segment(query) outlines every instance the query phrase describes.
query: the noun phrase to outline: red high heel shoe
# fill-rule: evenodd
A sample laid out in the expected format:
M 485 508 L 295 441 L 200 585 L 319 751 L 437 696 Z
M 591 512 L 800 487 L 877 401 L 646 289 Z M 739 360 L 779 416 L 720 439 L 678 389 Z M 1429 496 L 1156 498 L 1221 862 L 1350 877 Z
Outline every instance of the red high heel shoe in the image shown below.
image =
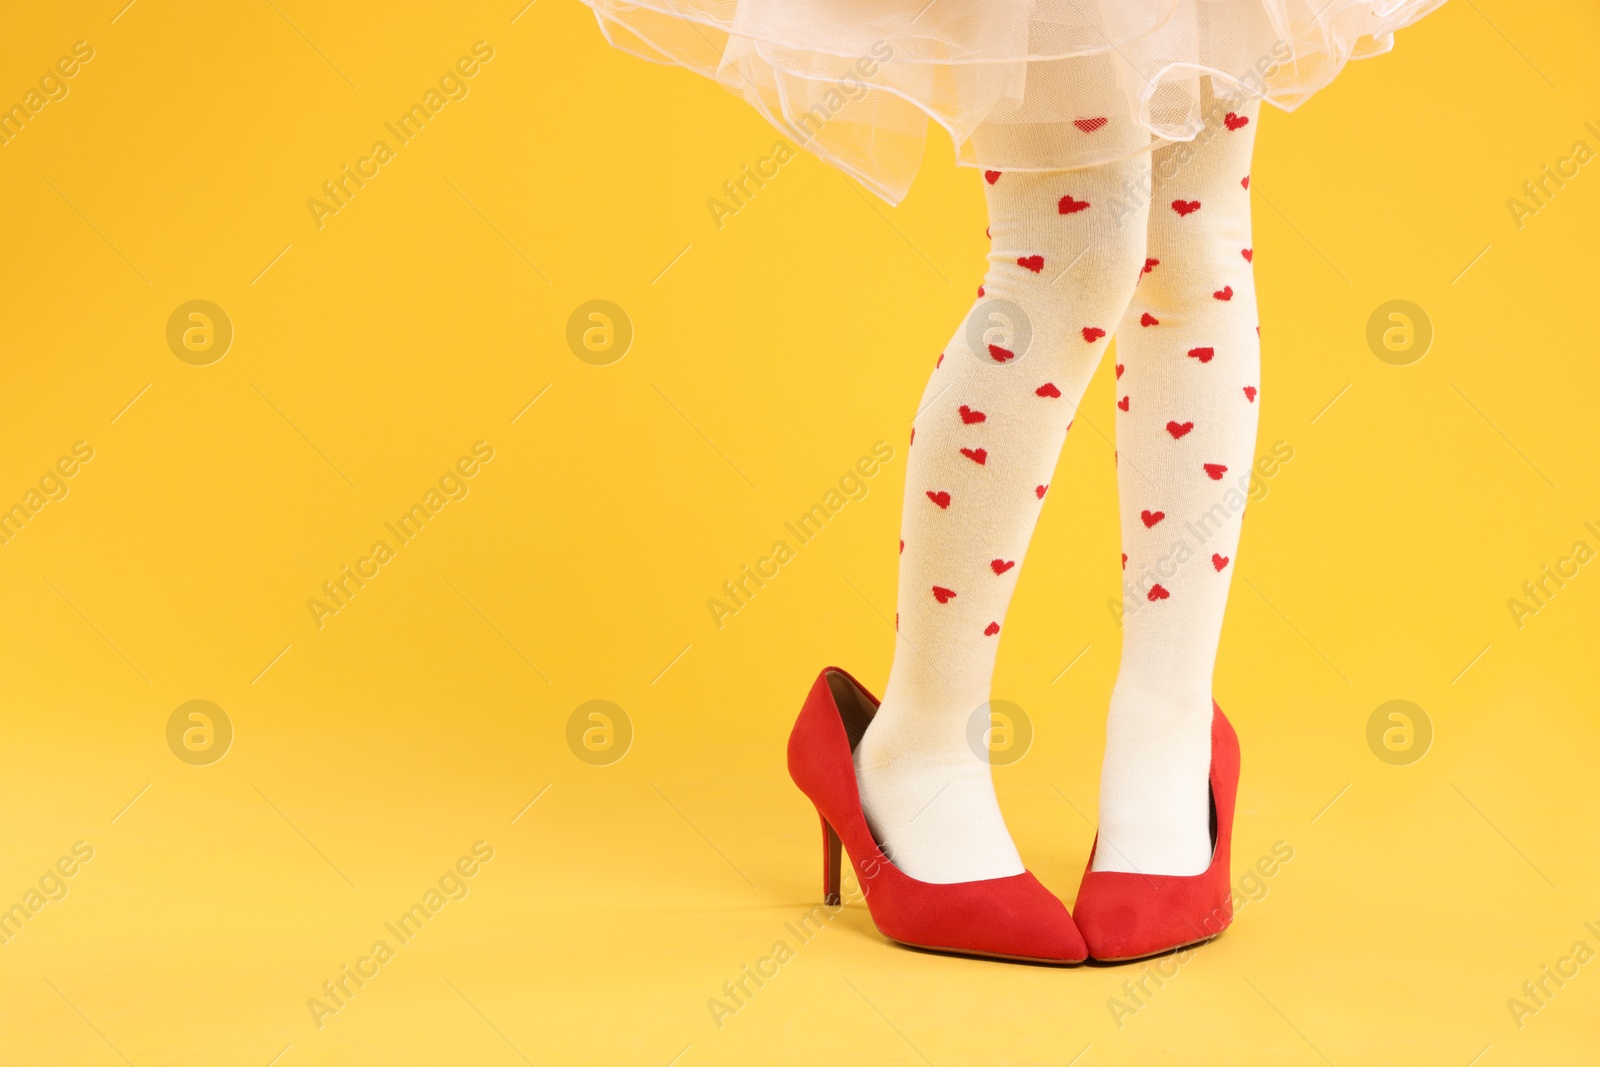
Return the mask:
M 1093 960 L 1110 962 L 1137 959 L 1204 942 L 1216 936 L 1231 923 L 1233 915 L 1229 869 L 1231 838 L 1240 765 L 1239 738 L 1214 701 L 1210 778 L 1213 855 L 1207 871 L 1190 877 L 1086 870 L 1072 912 Z
M 805 701 L 788 743 L 788 765 L 792 779 L 814 804 L 822 822 L 825 902 L 836 907 L 840 903 L 841 843 L 848 852 L 872 918 L 886 938 L 914 947 L 951 953 L 1056 964 L 1081 963 L 1087 956 L 1085 945 L 1066 907 L 1028 872 L 1008 877 L 947 884 L 926 883 L 912 878 L 894 866 L 873 837 L 862 811 L 852 754 L 876 712 L 879 702 L 845 671 L 830 667 L 820 672 Z

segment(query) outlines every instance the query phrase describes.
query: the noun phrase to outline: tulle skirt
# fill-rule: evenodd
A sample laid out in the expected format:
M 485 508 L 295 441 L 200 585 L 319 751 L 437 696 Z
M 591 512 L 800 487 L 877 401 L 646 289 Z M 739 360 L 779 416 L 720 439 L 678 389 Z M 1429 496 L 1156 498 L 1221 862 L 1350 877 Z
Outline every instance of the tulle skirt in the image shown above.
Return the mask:
M 742 97 L 794 142 L 855 177 L 892 204 L 902 200 L 920 163 L 930 118 L 950 132 L 961 165 L 997 170 L 1068 170 L 1118 160 L 1166 143 L 1192 139 L 1203 127 L 1201 79 L 1212 79 L 1208 99 L 1250 96 L 1290 111 L 1332 80 L 1348 61 L 1389 51 L 1394 31 L 1421 18 L 1445 0 L 632 0 L 586 0 L 611 44 L 642 57 L 699 71 Z

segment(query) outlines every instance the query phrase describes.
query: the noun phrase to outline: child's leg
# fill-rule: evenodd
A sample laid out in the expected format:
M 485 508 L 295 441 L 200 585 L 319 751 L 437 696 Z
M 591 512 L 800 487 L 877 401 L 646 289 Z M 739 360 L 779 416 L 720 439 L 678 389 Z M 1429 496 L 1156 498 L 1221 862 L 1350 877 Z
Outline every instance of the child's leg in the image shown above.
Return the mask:
M 1128 301 L 1144 260 L 1145 222 L 1141 211 L 1116 223 L 1115 203 L 1127 187 L 1143 186 L 1150 159 L 1144 154 L 1126 162 L 1067 172 L 986 174 L 992 248 L 983 294 L 940 358 L 916 415 L 908 462 L 894 664 L 880 711 L 856 751 L 857 774 L 867 818 L 894 863 L 919 880 L 944 883 L 1008 876 L 1024 870 L 997 806 L 985 750 L 969 741 L 969 720 L 986 701 L 1006 610 L 1059 453 L 1079 400 Z
M 1208 130 L 1192 145 L 1167 145 L 1153 156 L 1146 270 L 1118 332 L 1117 434 L 1125 577 L 1123 655 L 1109 713 L 1094 869 L 1172 875 L 1198 875 L 1211 861 L 1208 782 L 1213 668 L 1236 551 L 1252 462 L 1258 412 L 1259 348 L 1252 266 L 1248 176 L 1259 107 L 1253 103 L 1215 110 L 1207 91 Z

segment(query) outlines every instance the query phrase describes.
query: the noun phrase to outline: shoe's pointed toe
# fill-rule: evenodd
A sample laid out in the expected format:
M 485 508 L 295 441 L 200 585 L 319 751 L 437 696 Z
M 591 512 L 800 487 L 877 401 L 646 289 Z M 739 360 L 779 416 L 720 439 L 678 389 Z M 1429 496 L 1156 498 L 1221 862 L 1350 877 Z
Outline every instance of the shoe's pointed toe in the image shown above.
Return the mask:
M 972 955 L 1065 964 L 1084 962 L 1088 954 L 1085 942 L 1065 905 L 1029 872 L 1003 878 L 946 884 L 920 883 L 895 870 L 893 899 L 875 898 L 869 880 L 866 896 L 881 930 L 888 938 L 913 946 Z
M 1004 890 L 995 892 L 990 899 L 989 924 L 984 941 L 997 948 L 992 954 L 1020 958 L 1032 958 L 1064 963 L 1081 963 L 1089 956 L 1086 944 L 1066 905 L 1040 883 L 1030 871 L 1013 878 L 996 880 L 1011 883 Z
M 1219 890 L 1214 879 L 1088 871 L 1072 910 L 1091 959 L 1109 962 L 1142 958 L 1210 939 L 1220 933 L 1232 920 L 1232 907 L 1225 882 Z

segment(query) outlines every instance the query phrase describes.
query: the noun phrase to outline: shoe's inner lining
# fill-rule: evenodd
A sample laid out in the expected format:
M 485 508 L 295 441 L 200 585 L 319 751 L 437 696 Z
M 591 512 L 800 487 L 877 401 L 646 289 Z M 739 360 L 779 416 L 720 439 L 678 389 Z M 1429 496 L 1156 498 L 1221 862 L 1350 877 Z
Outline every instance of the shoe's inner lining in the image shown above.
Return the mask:
M 1213 854 L 1214 856 L 1218 837 L 1218 814 L 1214 790 L 1208 789 L 1209 805 L 1209 823 Z
M 847 734 L 851 751 L 855 750 L 877 710 L 877 705 L 845 675 L 839 672 L 829 672 L 827 676 L 831 692 Z

